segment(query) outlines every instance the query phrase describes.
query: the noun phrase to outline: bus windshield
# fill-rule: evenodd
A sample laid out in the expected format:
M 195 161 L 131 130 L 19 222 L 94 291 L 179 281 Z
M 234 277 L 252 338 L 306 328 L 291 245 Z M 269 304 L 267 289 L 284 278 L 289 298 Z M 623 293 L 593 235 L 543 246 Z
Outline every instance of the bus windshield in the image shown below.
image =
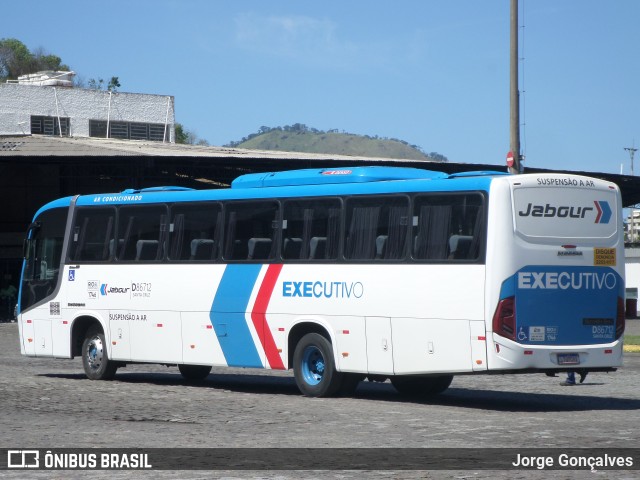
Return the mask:
M 25 259 L 20 296 L 20 311 L 27 309 L 54 293 L 57 284 L 68 208 L 56 208 L 42 212 L 30 227 L 25 247 Z

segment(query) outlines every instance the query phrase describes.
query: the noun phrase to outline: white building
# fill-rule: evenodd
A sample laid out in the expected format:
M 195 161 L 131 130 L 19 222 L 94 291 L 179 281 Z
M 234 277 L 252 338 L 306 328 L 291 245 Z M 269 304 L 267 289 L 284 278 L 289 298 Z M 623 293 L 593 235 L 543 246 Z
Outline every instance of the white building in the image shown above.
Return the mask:
M 0 135 L 45 135 L 108 138 L 131 140 L 146 140 L 175 143 L 175 117 L 173 96 L 115 92 L 70 87 L 73 72 L 39 72 L 20 77 L 19 80 L 0 84 Z
M 629 210 L 628 218 L 625 221 L 625 241 L 634 243 L 640 241 L 640 210 L 633 208 Z

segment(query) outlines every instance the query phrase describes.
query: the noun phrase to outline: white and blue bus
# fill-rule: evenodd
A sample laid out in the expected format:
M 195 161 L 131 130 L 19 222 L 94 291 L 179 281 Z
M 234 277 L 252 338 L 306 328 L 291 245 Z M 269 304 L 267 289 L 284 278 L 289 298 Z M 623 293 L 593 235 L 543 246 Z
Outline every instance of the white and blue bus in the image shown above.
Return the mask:
M 134 363 L 176 364 L 185 379 L 205 379 L 213 366 L 292 369 L 299 389 L 307 396 L 350 394 L 362 379 L 391 381 L 401 393 L 428 394 L 443 392 L 457 374 L 587 371 L 611 371 L 622 364 L 622 336 L 624 329 L 624 250 L 620 191 L 615 184 L 583 176 L 559 174 L 508 175 L 498 172 L 445 173 L 418 169 L 386 167 L 359 167 L 250 174 L 237 178 L 229 189 L 205 190 L 165 187 L 69 197 L 50 202 L 37 212 L 27 234 L 18 314 L 21 353 L 30 357 L 81 358 L 89 379 L 112 379 L 118 368 Z

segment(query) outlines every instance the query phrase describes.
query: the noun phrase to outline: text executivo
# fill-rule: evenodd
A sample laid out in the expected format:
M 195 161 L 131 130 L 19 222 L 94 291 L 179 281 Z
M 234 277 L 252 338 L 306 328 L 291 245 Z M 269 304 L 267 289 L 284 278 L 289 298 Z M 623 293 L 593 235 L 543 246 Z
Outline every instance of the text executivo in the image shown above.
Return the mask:
M 361 298 L 364 292 L 364 288 L 362 282 L 339 282 L 303 281 L 299 282 L 293 281 L 286 281 L 282 283 L 282 297 L 295 297 L 318 298 L 322 297 L 329 298 Z
M 611 272 L 563 272 L 518 272 L 518 289 L 559 289 L 564 290 L 568 289 L 579 290 L 583 289 L 590 290 L 614 289 L 617 285 L 616 275 Z

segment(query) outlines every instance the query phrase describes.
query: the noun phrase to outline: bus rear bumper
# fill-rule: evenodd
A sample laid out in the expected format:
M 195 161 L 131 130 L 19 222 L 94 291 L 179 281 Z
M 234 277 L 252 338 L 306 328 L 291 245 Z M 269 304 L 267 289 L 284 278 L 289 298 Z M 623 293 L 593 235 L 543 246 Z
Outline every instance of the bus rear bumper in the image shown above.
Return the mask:
M 591 370 L 618 367 L 622 365 L 623 342 L 619 340 L 608 344 L 590 345 L 569 345 L 559 346 L 525 345 L 514 342 L 494 334 L 493 346 L 488 345 L 488 370 L 527 370 L 560 371 L 583 369 Z

